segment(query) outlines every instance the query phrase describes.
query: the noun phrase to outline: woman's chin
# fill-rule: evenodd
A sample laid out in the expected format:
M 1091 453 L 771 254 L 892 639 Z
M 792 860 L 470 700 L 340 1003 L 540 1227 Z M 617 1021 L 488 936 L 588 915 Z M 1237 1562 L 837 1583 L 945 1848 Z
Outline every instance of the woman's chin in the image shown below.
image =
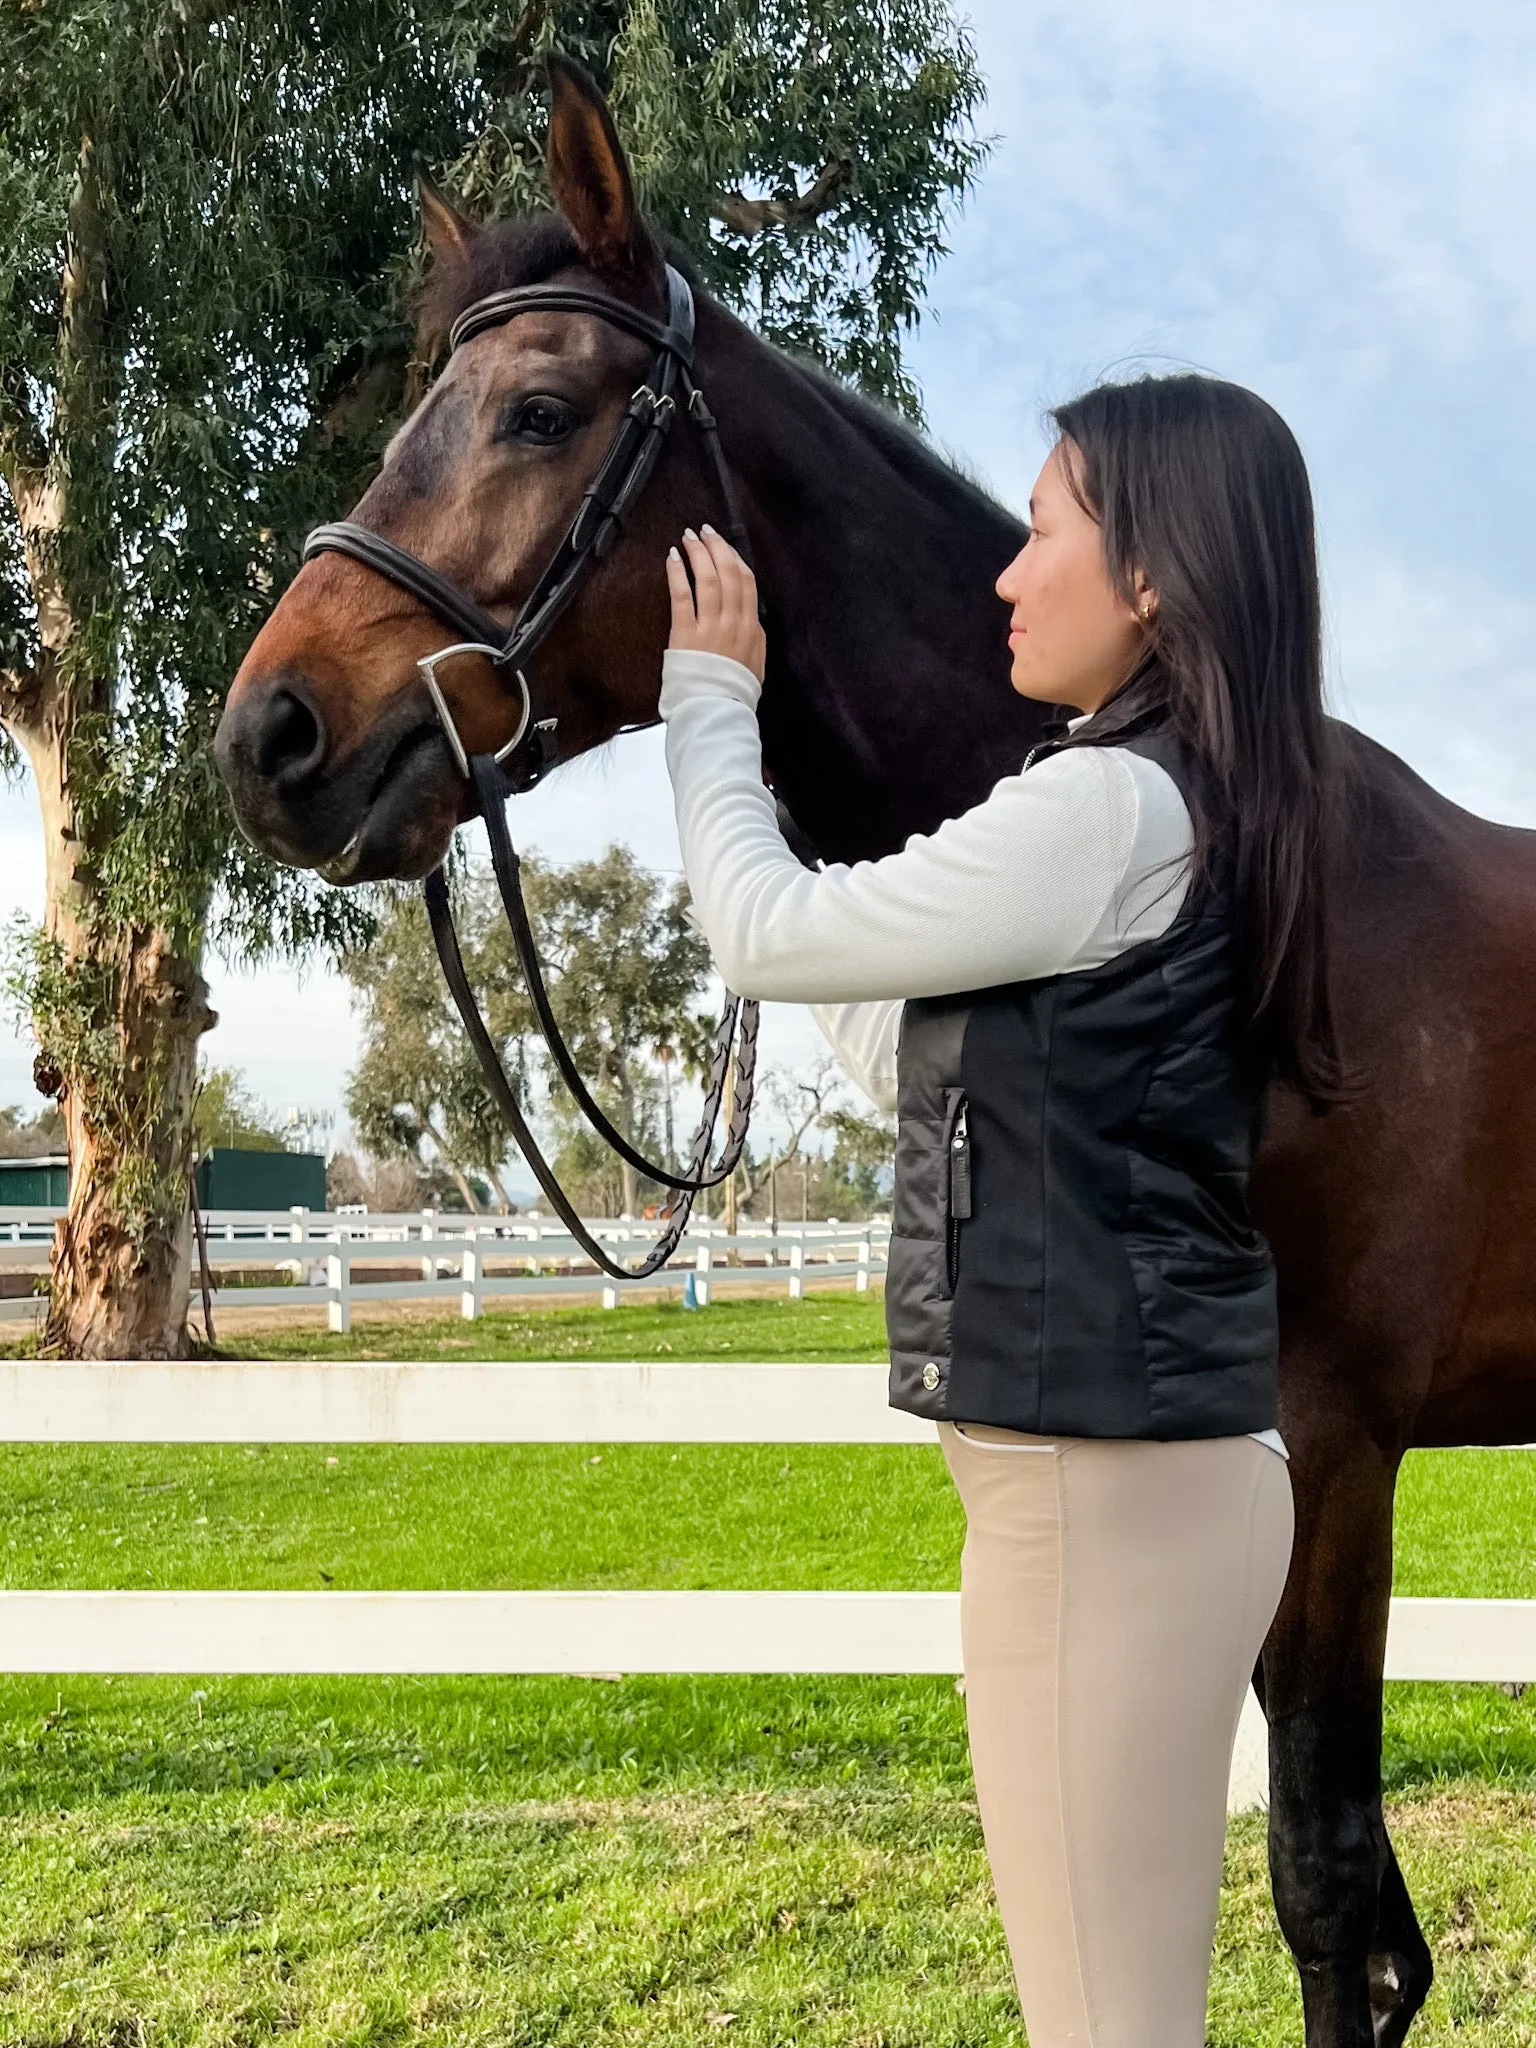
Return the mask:
M 1016 660 L 1010 678 L 1012 687 L 1017 694 L 1031 701 L 1053 706 L 1060 705 L 1065 701 L 1060 694 L 1060 685 L 1028 669 L 1022 669 Z

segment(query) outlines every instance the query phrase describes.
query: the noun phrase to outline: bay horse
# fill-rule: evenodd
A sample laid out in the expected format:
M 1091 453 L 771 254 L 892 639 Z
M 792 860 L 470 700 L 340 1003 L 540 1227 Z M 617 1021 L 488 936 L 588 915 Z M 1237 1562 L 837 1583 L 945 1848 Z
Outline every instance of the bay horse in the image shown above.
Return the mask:
M 1342 723 L 1333 729 L 1351 793 L 1336 899 L 1339 1020 L 1362 1089 L 1323 1117 L 1277 1087 L 1255 1175 L 1254 1207 L 1278 1257 L 1282 1322 L 1280 1424 L 1291 1453 L 1297 1515 L 1294 1565 L 1254 1681 L 1270 1724 L 1270 1872 L 1279 1921 L 1300 1970 L 1308 2048 L 1397 2048 L 1428 1993 L 1433 1965 L 1382 1819 L 1381 1730 L 1395 1476 L 1408 1447 L 1521 1442 L 1536 1437 L 1536 1107 L 1536 836 L 1478 820 L 1439 795 L 1390 753 Z M 775 789 L 825 859 L 875 858 L 977 802 L 1022 760 L 1043 714 L 1012 691 L 994 576 L 1022 543 L 1024 527 L 890 414 L 772 346 L 698 291 L 696 372 L 714 407 L 756 555 L 770 649 L 760 723 Z M 446 636 L 420 603 L 356 560 L 325 553 L 298 573 L 252 645 L 230 692 L 215 750 L 245 832 L 272 855 L 342 882 L 427 874 L 473 804 L 416 667 Z M 644 368 L 648 351 L 633 335 L 578 311 L 531 311 L 462 347 L 396 436 L 354 519 L 431 563 L 503 621 L 513 617 L 573 514 Z M 464 308 L 491 292 L 549 280 L 603 291 L 663 315 L 666 252 L 638 213 L 626 159 L 600 93 L 573 65 L 552 63 L 549 175 L 558 210 L 480 228 L 424 187 L 423 208 L 433 262 L 421 309 L 426 354 Z M 537 655 L 566 759 L 654 717 L 668 620 L 661 561 L 683 526 L 720 521 L 715 480 L 694 435 L 676 431 L 617 544 Z M 453 712 L 470 753 L 507 741 L 515 710 L 502 677 L 477 656 L 454 671 Z

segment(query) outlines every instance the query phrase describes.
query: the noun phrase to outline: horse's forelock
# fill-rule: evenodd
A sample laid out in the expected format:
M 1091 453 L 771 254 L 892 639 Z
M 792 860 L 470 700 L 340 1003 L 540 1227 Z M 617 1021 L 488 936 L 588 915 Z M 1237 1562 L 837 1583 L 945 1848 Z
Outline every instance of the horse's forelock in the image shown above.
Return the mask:
M 479 299 L 500 291 L 539 284 L 584 259 L 571 226 L 561 213 L 546 211 L 486 225 L 471 240 L 463 259 L 435 264 L 420 292 L 417 309 L 425 327 L 445 336 L 459 314 Z M 696 270 L 686 254 L 664 237 L 657 238 L 667 258 L 699 290 Z

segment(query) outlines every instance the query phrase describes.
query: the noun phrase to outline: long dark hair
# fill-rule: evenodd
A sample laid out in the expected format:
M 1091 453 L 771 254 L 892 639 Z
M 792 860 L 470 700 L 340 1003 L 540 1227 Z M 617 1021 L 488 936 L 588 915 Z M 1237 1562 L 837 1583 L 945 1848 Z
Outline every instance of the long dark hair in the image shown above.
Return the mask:
M 1195 824 L 1197 869 L 1207 869 L 1219 843 L 1231 878 L 1235 927 L 1243 950 L 1248 1014 L 1258 1042 L 1280 1070 L 1321 1106 L 1348 1092 L 1330 1004 L 1325 895 L 1339 802 L 1323 700 L 1321 610 L 1312 497 L 1304 460 L 1293 434 L 1272 407 L 1240 385 L 1185 373 L 1103 385 L 1052 411 L 1055 426 L 1081 460 L 1064 464 L 1069 484 L 1101 527 L 1110 575 L 1130 603 L 1138 568 L 1158 601 L 1145 663 L 1095 727 L 1120 723 L 1114 715 L 1161 703 L 1202 767 Z

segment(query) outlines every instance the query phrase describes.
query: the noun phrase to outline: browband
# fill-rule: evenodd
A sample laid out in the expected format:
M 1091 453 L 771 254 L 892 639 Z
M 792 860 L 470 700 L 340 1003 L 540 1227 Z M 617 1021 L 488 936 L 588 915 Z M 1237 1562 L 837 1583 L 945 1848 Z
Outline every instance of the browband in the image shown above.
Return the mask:
M 679 274 L 669 265 L 667 269 L 670 320 L 664 322 L 616 297 L 578 287 L 549 284 L 514 287 L 487 296 L 471 304 L 454 322 L 449 335 L 450 353 L 489 327 L 500 325 L 524 311 L 582 311 L 629 332 L 676 356 L 687 367 L 693 360 L 693 298 Z M 675 287 L 683 283 L 682 295 Z

